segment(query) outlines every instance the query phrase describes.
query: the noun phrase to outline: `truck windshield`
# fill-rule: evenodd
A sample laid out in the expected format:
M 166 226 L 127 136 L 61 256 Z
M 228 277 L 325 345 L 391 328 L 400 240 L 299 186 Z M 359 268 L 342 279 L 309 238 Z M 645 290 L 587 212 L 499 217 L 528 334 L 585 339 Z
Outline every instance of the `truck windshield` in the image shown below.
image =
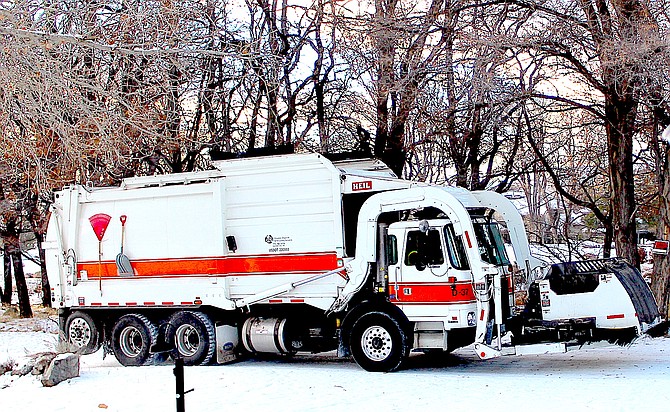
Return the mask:
M 482 218 L 473 218 L 473 225 L 477 241 L 479 245 L 479 252 L 483 261 L 499 266 L 508 265 L 509 261 L 500 232 L 498 223 Z

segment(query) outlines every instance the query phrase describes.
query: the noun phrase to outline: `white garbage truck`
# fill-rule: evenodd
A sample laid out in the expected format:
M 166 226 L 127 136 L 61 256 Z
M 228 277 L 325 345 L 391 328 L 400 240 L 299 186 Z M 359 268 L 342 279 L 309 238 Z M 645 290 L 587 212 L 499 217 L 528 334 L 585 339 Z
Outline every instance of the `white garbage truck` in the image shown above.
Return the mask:
M 225 362 L 256 353 L 337 352 L 339 356 L 350 356 L 367 371 L 391 371 L 397 369 L 412 351 L 448 352 L 470 344 L 482 360 L 510 351 L 507 334 L 516 353 L 526 345 L 549 345 L 563 351 L 571 341 L 631 340 L 659 320 L 658 309 L 646 283 L 635 269 L 618 260 L 565 263 L 546 267 L 528 290 L 528 302 L 523 310 L 514 310 L 514 280 L 543 270 L 541 262 L 531 255 L 522 219 L 512 202 L 498 193 L 413 182 L 398 178 L 380 161 L 367 159 L 332 162 L 320 154 L 296 154 L 214 161 L 214 170 L 124 179 L 119 187 L 69 186 L 55 193 L 45 247 L 52 297 L 66 339 L 86 354 L 104 347 L 124 365 L 142 365 L 165 360 L 168 355 L 181 358 L 187 366 Z

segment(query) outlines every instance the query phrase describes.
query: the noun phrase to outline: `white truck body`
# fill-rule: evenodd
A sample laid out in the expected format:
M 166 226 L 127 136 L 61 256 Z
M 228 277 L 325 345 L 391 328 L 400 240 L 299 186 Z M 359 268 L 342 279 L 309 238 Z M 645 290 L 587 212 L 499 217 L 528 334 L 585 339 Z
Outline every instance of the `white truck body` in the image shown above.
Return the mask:
M 54 222 L 62 226 L 62 246 L 54 242 L 57 231 L 50 231 L 47 238 L 56 249 L 47 248 L 53 261 L 62 260 L 60 250 L 74 250 L 77 260 L 73 278 L 64 283 L 57 276 L 54 280 L 57 306 L 175 306 L 194 305 L 195 301 L 226 309 L 235 309 L 233 301 L 257 292 L 311 275 L 343 266 L 343 251 L 339 172 L 333 168 L 324 168 L 317 158 L 292 166 L 252 162 L 225 162 L 221 171 L 184 174 L 183 180 L 173 176 L 128 179 L 118 188 L 88 189 L 82 186 L 72 186 L 57 194 Z M 286 295 L 284 299 L 308 299 L 314 306 L 327 308 L 337 296 L 337 287 L 344 285 L 344 279 L 335 276 L 310 284 L 300 290 L 300 296 Z M 133 276 L 118 276 L 115 260 L 121 246 L 121 215 L 127 216 L 124 251 L 132 263 Z M 102 257 L 98 257 L 98 240 L 87 218 L 102 213 L 112 216 L 102 241 Z M 239 248 L 234 252 L 228 249 L 226 236 L 234 236 Z M 61 289 L 69 281 L 73 286 Z
M 332 163 L 317 153 L 240 159 L 213 162 L 217 170 L 126 179 L 119 187 L 99 188 L 72 185 L 56 193 L 45 249 L 54 307 L 61 309 L 62 327 L 71 340 L 88 350 L 96 350 L 104 339 L 124 365 L 143 364 L 151 356 L 149 348 L 163 338 L 194 364 L 209 361 L 217 345 L 219 361 L 230 358 L 238 336 L 248 351 L 285 353 L 297 350 L 329 350 L 334 337 L 345 355 L 351 342 L 354 358 L 367 370 L 394 370 L 408 350 L 446 350 L 472 343 L 482 358 L 498 356 L 506 319 L 512 316 L 508 299 L 509 263 L 527 274 L 541 265 L 531 256 L 522 219 L 510 201 L 498 194 L 409 182 L 395 177 L 383 163 L 371 160 Z M 507 229 L 517 262 L 483 260 L 481 253 L 492 245 L 480 243 L 495 232 L 480 212 L 495 210 Z M 629 300 L 614 307 L 614 312 L 626 311 L 625 317 L 603 318 L 596 327 L 640 328 Z M 553 297 L 555 316 L 584 317 L 599 311 L 591 298 L 571 297 L 582 309 L 567 312 L 556 307 L 561 298 Z M 434 243 L 428 264 L 410 262 L 410 242 L 426 243 L 428 238 Z M 128 258 L 132 271 L 125 272 L 118 259 Z M 422 211 L 430 211 L 427 220 L 410 217 Z M 614 296 L 623 292 L 613 279 Z M 385 336 L 395 347 L 380 343 Z M 498 336 L 498 347 L 491 341 L 491 335 Z M 386 359 L 397 357 L 401 346 L 400 361 Z

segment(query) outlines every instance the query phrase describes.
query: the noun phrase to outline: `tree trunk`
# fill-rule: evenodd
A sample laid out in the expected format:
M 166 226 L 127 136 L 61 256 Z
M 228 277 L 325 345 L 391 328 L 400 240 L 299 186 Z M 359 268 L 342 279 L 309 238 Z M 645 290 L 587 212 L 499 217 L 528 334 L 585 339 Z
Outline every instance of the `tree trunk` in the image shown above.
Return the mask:
M 454 166 L 456 170 L 456 180 L 455 184 L 460 187 L 467 188 L 468 186 L 468 168 L 463 156 L 462 150 L 459 144 L 457 139 L 452 139 L 450 142 L 450 147 L 449 149 L 451 158 L 454 163 Z
M 388 100 L 387 81 L 382 78 L 389 75 L 383 73 L 384 68 L 380 68 L 377 88 L 376 107 L 376 131 L 374 147 L 374 153 L 375 157 L 381 158 L 386 148 L 388 139 L 388 125 L 389 113 L 387 104 Z M 384 65 L 380 61 L 380 65 Z
M 481 162 L 479 158 L 483 132 L 481 122 L 481 108 L 475 107 L 472 114 L 472 122 L 466 138 L 466 145 L 468 152 L 466 162 L 470 169 L 469 184 L 468 190 L 477 190 L 484 189 L 480 187 L 481 174 L 480 167 Z
M 453 42 L 453 36 L 448 36 L 445 42 L 445 46 L 444 57 L 446 61 L 445 68 L 446 89 L 448 106 L 446 107 L 447 115 L 443 130 L 447 137 L 449 143 L 447 150 L 456 170 L 456 186 L 463 187 L 467 187 L 467 167 L 465 159 L 466 152 L 464 146 L 457 135 L 455 115 L 456 116 L 458 101 L 456 97 L 457 93 L 456 88 Z
M 15 282 L 17 287 L 19 311 L 21 318 L 29 318 L 33 316 L 22 262 L 20 243 L 18 231 L 14 222 L 8 220 L 6 227 L 6 233 L 4 239 L 6 243 L 6 247 L 5 251 L 11 259 Z
M 267 93 L 267 87 L 261 67 L 260 63 L 254 59 L 252 59 L 251 64 L 252 68 L 258 79 L 258 92 L 254 101 L 251 116 L 251 120 L 249 129 L 248 150 L 250 151 L 256 147 L 258 143 L 258 119 L 262 104 L 264 94 Z
M 609 166 L 612 189 L 612 219 L 614 240 L 618 256 L 628 261 L 635 267 L 640 268 L 640 258 L 637 250 L 636 227 L 636 204 L 634 194 L 633 147 L 633 137 L 635 121 L 637 110 L 637 104 L 631 96 L 622 95 L 619 91 L 612 90 L 606 98 L 605 111 L 607 119 L 606 128 L 608 143 Z
M 670 239 L 670 145 L 665 145 L 661 154 L 663 158 L 659 160 L 661 164 L 659 176 L 660 209 L 657 235 L 659 239 L 667 240 Z M 664 255 L 656 254 L 654 257 L 653 277 L 651 287 L 658 304 L 661 315 L 667 319 L 670 319 L 670 255 Z
M 388 141 L 388 146 L 384 153 L 382 159 L 394 172 L 398 176 L 402 176 L 402 173 L 406 159 L 406 151 L 404 145 L 405 127 L 406 119 L 396 119 L 390 133 Z
M 607 259 L 611 257 L 611 250 L 613 238 L 613 228 L 611 222 L 600 222 L 603 224 L 605 231 L 603 245 L 603 258 Z
M 377 31 L 374 38 L 376 51 L 378 55 L 376 64 L 377 68 L 376 91 L 376 132 L 374 148 L 374 153 L 375 157 L 381 158 L 386 150 L 389 137 L 389 116 L 388 101 L 394 78 L 394 69 L 393 65 L 395 58 L 396 49 L 395 40 L 390 32 L 381 29 L 388 26 L 392 22 L 395 12 L 396 1 L 392 0 L 379 0 L 375 2 L 375 24 Z
M 670 255 L 658 255 L 654 257 L 654 271 L 655 275 L 652 280 L 652 290 L 658 304 L 661 316 L 666 319 L 670 319 L 670 307 L 668 298 L 670 294 Z
M 314 33 L 315 39 L 314 51 L 317 53 L 316 58 L 312 72 L 313 89 L 316 102 L 316 114 L 320 145 L 322 153 L 327 153 L 330 151 L 326 125 L 326 114 L 325 87 L 328 80 L 328 70 L 323 74 L 323 63 L 325 56 L 325 50 L 321 35 L 321 30 L 323 22 L 324 10 L 323 0 L 320 0 L 315 3 L 317 13 L 315 23 Z
M 8 252 L 8 248 L 6 242 L 3 247 L 3 257 L 4 279 L 4 288 L 2 292 L 1 301 L 4 304 L 11 304 L 12 291 L 11 258 Z
M 329 140 L 327 135 L 326 122 L 326 118 L 324 82 L 315 78 L 314 85 L 314 90 L 316 102 L 316 114 L 320 145 L 322 153 L 330 153 Z
M 41 275 L 42 291 L 42 302 L 44 307 L 51 307 L 51 290 L 47 275 L 46 268 L 45 253 L 42 246 L 45 236 L 50 216 L 49 208 L 42 209 L 38 206 L 39 202 L 39 198 L 37 194 L 32 193 L 28 198 L 29 201 L 27 205 L 29 212 L 27 217 L 32 231 L 35 237 L 39 254 L 40 271 Z
M 18 295 L 18 301 L 20 317 L 25 318 L 30 318 L 33 316 L 27 284 L 24 273 L 21 253 L 20 248 L 13 251 L 11 256 L 13 265 L 14 274 Z

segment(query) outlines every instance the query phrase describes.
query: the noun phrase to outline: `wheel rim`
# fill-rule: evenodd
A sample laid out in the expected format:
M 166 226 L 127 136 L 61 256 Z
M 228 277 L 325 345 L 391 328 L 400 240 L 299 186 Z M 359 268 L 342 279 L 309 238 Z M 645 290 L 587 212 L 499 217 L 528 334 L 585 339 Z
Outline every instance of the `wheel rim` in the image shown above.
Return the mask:
M 381 361 L 386 359 L 390 355 L 393 348 L 392 338 L 389 332 L 381 326 L 371 326 L 365 330 L 361 337 L 361 347 L 366 357 L 374 361 Z
M 175 341 L 176 347 L 182 356 L 193 356 L 197 351 L 200 345 L 200 337 L 198 332 L 193 326 L 185 324 L 178 327 L 175 334 Z
M 141 333 L 139 329 L 133 326 L 128 326 L 122 330 L 119 339 L 119 346 L 124 355 L 130 358 L 135 358 L 142 352 L 143 348 L 143 341 Z
M 78 347 L 85 347 L 90 343 L 92 334 L 91 327 L 87 321 L 79 317 L 71 320 L 68 332 L 69 340 L 70 342 Z

